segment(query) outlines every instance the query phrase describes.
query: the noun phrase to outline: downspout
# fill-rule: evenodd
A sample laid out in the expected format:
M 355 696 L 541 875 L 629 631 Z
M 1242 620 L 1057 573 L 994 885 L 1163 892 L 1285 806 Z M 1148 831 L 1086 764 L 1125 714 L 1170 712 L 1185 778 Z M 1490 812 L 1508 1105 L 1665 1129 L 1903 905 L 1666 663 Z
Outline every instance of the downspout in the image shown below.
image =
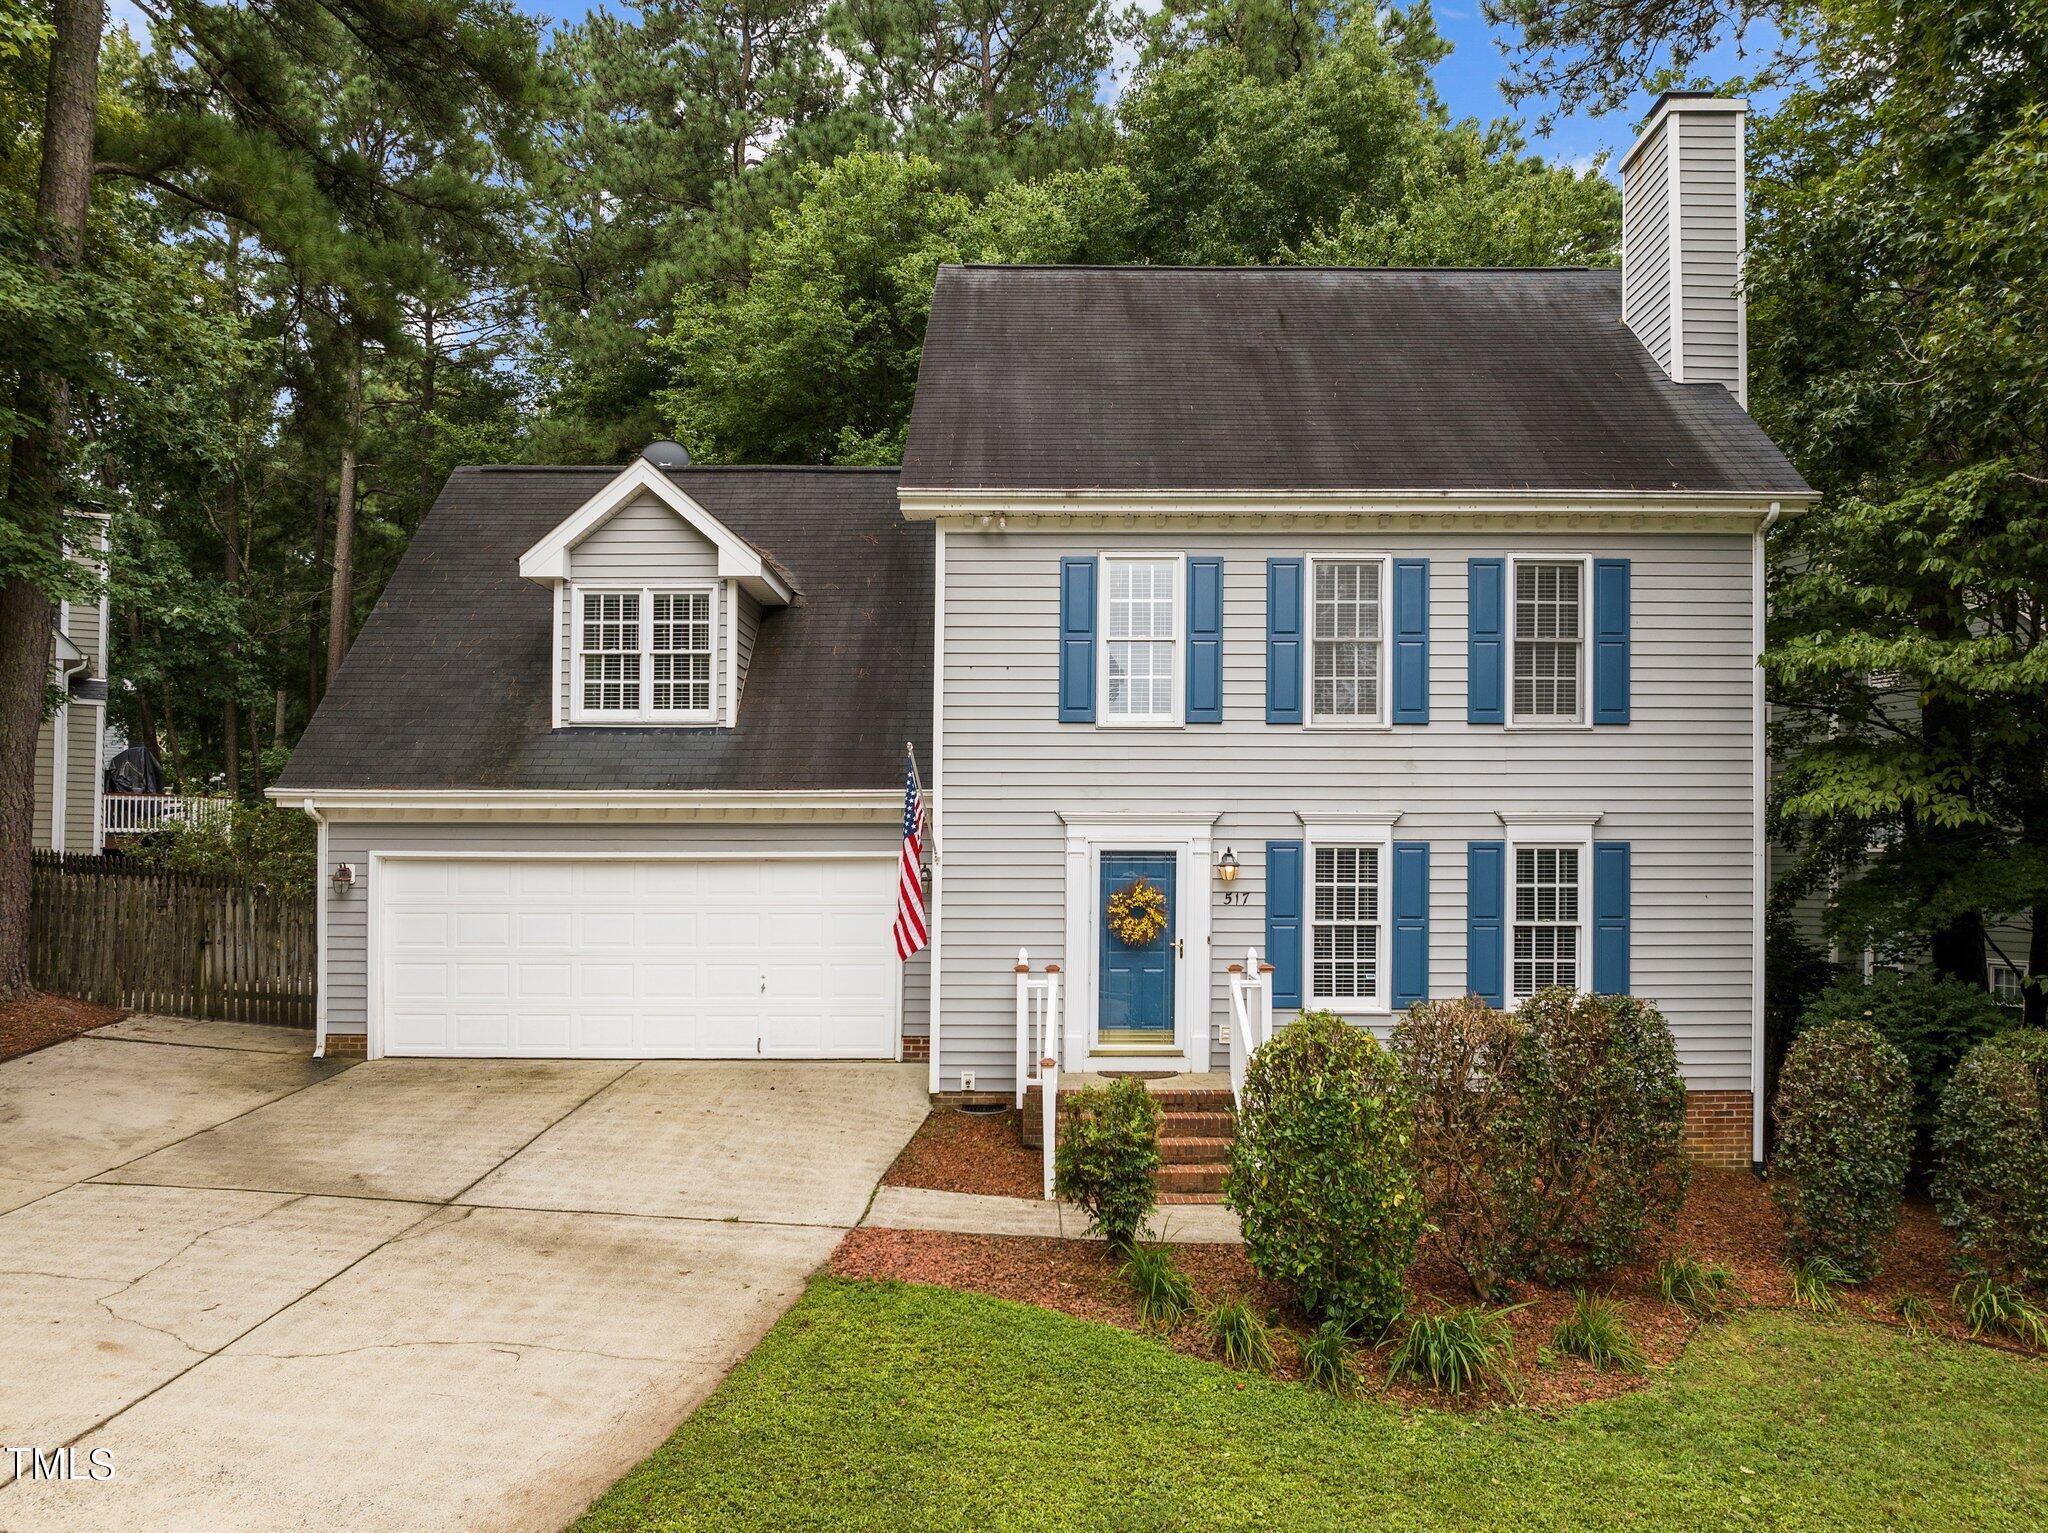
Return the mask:
M 1767 793 L 1766 696 L 1765 679 L 1760 662 L 1766 642 L 1765 549 L 1767 535 L 1783 514 L 1780 502 L 1773 501 L 1755 534 L 1753 549 L 1753 748 L 1753 983 L 1751 1076 L 1752 1088 L 1752 1167 L 1761 1175 L 1764 1163 L 1765 1130 L 1766 974 L 1765 914 L 1767 902 L 1768 854 L 1765 808 Z
M 328 889 L 329 824 L 311 797 L 302 800 L 302 810 L 316 823 L 316 978 L 314 1059 L 324 1058 L 327 1031 Z

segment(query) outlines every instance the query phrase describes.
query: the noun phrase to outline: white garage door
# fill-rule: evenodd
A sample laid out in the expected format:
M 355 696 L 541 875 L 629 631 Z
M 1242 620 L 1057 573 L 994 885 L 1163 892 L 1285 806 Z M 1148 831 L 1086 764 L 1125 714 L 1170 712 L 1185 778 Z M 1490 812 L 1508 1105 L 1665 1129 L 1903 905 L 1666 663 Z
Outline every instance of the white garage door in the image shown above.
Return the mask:
M 721 860 L 390 859 L 379 860 L 375 884 L 382 1051 L 388 1054 L 559 1057 L 759 1057 L 890 1058 L 895 1052 L 898 968 L 889 932 L 895 892 L 895 862 L 887 859 Z

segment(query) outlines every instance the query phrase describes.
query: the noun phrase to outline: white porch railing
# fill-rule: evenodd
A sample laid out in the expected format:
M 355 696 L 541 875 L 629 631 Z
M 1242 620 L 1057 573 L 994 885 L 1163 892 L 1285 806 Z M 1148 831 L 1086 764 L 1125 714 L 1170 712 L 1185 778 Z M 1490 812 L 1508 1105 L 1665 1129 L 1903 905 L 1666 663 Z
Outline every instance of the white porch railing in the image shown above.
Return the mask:
M 144 834 L 171 823 L 206 825 L 224 824 L 232 814 L 233 801 L 225 798 L 203 798 L 164 794 L 108 794 L 103 795 L 106 835 Z
M 1245 963 L 1229 965 L 1232 1018 L 1230 1076 L 1234 1101 L 1241 1107 L 1243 1088 L 1250 1056 L 1274 1035 L 1272 984 L 1273 965 L 1259 961 L 1257 949 L 1248 949 Z
M 1016 1106 L 1022 1109 L 1029 1086 L 1040 1087 L 1042 1122 L 1043 1198 L 1053 1199 L 1055 1141 L 1057 1114 L 1060 965 L 1052 964 L 1033 974 L 1027 952 L 1020 948 L 1015 968 L 1017 1020 L 1016 1049 Z

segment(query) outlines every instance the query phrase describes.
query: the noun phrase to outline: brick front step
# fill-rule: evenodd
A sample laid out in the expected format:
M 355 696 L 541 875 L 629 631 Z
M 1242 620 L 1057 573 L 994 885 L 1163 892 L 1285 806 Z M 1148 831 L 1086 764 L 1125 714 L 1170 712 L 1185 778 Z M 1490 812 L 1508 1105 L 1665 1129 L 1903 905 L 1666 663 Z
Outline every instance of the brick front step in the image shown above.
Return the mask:
M 1220 1206 L 1222 1202 L 1220 1193 L 1212 1192 L 1198 1193 L 1176 1192 L 1163 1192 L 1158 1195 L 1159 1206 L 1180 1206 L 1197 1205 Z
M 1234 1106 L 1231 1091 L 1210 1089 L 1164 1089 L 1151 1092 L 1156 1101 L 1169 1115 L 1178 1112 L 1230 1113 Z
M 1162 1158 L 1168 1164 L 1219 1164 L 1226 1161 L 1232 1140 L 1227 1137 L 1181 1137 L 1162 1134 L 1159 1145 Z
M 1234 1136 L 1234 1118 L 1229 1112 L 1209 1112 L 1177 1111 L 1164 1114 L 1160 1131 L 1162 1140 L 1178 1138 L 1228 1139 Z
M 1196 1193 L 1213 1194 L 1219 1192 L 1227 1167 L 1222 1162 L 1203 1162 L 1190 1164 L 1164 1164 L 1155 1175 L 1161 1193 Z

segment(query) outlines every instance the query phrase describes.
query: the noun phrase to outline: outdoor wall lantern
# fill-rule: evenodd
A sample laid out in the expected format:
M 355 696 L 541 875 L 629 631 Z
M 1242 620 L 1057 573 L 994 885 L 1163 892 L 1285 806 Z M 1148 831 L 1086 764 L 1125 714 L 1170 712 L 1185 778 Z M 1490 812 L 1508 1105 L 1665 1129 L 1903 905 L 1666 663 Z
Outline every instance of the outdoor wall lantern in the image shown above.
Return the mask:
M 1217 871 L 1219 879 L 1225 884 L 1233 883 L 1238 873 L 1239 864 L 1232 849 L 1226 846 L 1217 862 Z
M 340 862 L 335 865 L 331 878 L 332 887 L 336 895 L 344 894 L 356 884 L 356 871 L 354 863 Z

